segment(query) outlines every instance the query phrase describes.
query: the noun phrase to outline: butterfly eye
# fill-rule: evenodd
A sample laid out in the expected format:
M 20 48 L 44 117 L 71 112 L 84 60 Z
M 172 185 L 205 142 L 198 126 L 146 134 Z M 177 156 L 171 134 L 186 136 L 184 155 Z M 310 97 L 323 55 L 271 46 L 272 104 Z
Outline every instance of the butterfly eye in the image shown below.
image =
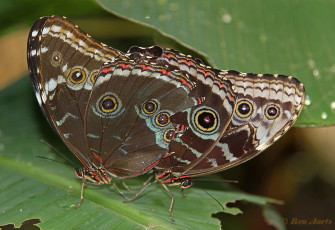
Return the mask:
M 171 141 L 175 136 L 175 129 L 169 129 L 165 131 L 163 137 L 166 142 L 171 142 Z
M 270 105 L 268 106 L 267 106 L 265 110 L 265 114 L 268 119 L 274 119 L 278 117 L 280 113 L 280 110 L 278 106 L 274 105 Z
M 170 122 L 170 115 L 166 112 L 163 112 L 159 113 L 156 115 L 155 122 L 157 125 L 162 127 L 168 125 Z
M 192 182 L 188 179 L 186 179 L 181 182 L 180 187 L 183 189 L 190 188 L 188 187 L 192 186 Z
M 158 103 L 156 101 L 152 100 L 149 100 L 145 102 L 142 107 L 143 112 L 147 114 L 152 114 L 156 112 L 158 107 Z
M 116 98 L 112 95 L 106 95 L 101 99 L 99 104 L 100 106 L 101 111 L 105 113 L 111 113 L 115 111 L 118 107 L 118 104 Z
M 79 84 L 85 80 L 86 76 L 86 74 L 84 70 L 79 68 L 76 68 L 74 69 L 70 72 L 68 76 L 69 76 L 70 81 L 74 84 Z
M 236 109 L 236 113 L 238 116 L 242 118 L 246 118 L 250 116 L 253 110 L 252 104 L 248 101 L 246 100 L 242 100 L 237 103 Z
M 198 111 L 197 111 L 195 115 L 195 123 L 198 128 L 202 131 L 206 132 L 210 132 L 216 129 L 218 125 L 217 119 L 218 121 L 218 115 L 217 117 L 216 113 L 211 110 L 207 109 L 202 109 Z
M 51 57 L 50 61 L 52 66 L 57 67 L 61 65 L 63 58 L 62 59 L 62 54 L 60 52 L 56 51 L 54 51 L 51 56 Z

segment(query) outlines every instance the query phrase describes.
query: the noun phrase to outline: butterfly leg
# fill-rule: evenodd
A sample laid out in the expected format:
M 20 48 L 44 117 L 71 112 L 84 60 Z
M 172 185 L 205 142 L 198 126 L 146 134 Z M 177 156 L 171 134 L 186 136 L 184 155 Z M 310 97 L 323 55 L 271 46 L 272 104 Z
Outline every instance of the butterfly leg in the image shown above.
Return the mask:
M 130 193 L 135 194 L 136 192 L 130 189 L 128 185 L 122 180 L 120 180 L 124 188 Z M 153 177 L 153 175 L 152 175 L 143 183 L 142 187 L 149 183 Z
M 122 180 L 120 180 L 123 186 L 129 193 L 133 194 L 137 193 L 135 191 L 131 190 L 127 184 Z
M 131 199 L 124 195 L 124 194 L 114 182 L 112 185 L 114 187 L 115 187 L 121 196 L 128 201 L 129 200 Z
M 148 180 L 144 183 L 140 191 L 135 194 L 132 198 L 126 198 L 126 201 L 123 202 L 130 202 L 134 200 L 140 195 L 151 185 L 158 182 L 158 179 L 154 180 L 156 181 L 150 182 L 150 181 L 152 177 L 151 175 Z
M 83 200 L 84 196 L 84 190 L 85 182 L 83 179 L 81 186 L 81 192 L 80 199 L 76 206 L 75 205 L 75 209 L 79 208 Z
M 186 196 L 184 192 L 184 189 L 181 189 L 181 193 L 183 198 L 186 198 Z
M 174 203 L 174 195 L 168 188 L 164 183 L 161 183 L 164 189 L 170 194 L 171 198 L 171 200 L 169 210 L 169 216 L 171 221 L 174 222 L 175 222 L 172 216 L 172 211 Z

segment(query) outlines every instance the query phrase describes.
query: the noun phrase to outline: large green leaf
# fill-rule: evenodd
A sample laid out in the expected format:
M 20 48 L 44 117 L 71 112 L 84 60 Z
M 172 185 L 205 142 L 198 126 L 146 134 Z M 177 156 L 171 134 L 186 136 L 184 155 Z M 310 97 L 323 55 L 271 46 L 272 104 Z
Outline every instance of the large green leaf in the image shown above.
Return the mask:
M 255 196 L 225 188 L 221 183 L 216 183 L 211 189 L 206 186 L 207 191 L 211 197 L 199 187 L 195 186 L 185 192 L 185 199 L 177 188 L 170 188 L 175 195 L 175 204 L 173 212 L 175 223 L 171 222 L 168 216 L 168 210 L 170 203 L 170 198 L 160 184 L 151 185 L 141 197 L 130 203 L 123 203 L 123 198 L 110 186 L 98 186 L 88 185 L 85 191 L 84 201 L 79 209 L 74 209 L 74 205 L 78 202 L 80 191 L 80 181 L 75 177 L 72 166 L 40 140 L 42 139 L 52 145 L 56 149 L 60 150 L 63 155 L 73 160 L 73 155 L 67 151 L 48 125 L 41 113 L 33 94 L 31 85 L 27 76 L 25 78 L 0 92 L 0 226 L 12 223 L 17 227 L 25 220 L 34 219 L 40 219 L 41 223 L 37 225 L 45 229 L 147 229 L 219 229 L 220 225 L 219 220 L 211 217 L 211 214 L 222 211 L 234 215 L 242 212 L 237 208 L 231 207 L 231 203 L 238 201 L 243 201 L 261 206 L 263 208 L 269 208 L 268 202 L 277 202 L 271 199 Z M 127 180 L 130 186 L 140 187 L 145 178 L 141 177 Z M 212 197 L 218 200 L 224 209 L 215 201 Z M 52 161 L 40 157 L 56 160 Z
M 90 0 L 59 0 L 55 1 L 35 0 L 0 0 L 0 13 L 1 17 L 0 24 L 0 35 L 4 34 L 8 31 L 12 30 L 23 24 L 27 25 L 31 25 L 36 19 L 42 16 L 57 15 L 65 15 L 68 17 L 81 16 L 85 16 L 90 15 L 90 17 L 103 14 L 104 12 L 96 3 Z
M 328 125 L 335 124 L 335 54 L 335 31 L 333 27 L 335 7 L 334 1 L 322 0 L 318 1 L 310 0 L 299 0 L 285 1 L 279 0 L 265 1 L 233 0 L 215 0 L 211 1 L 195 0 L 191 1 L 183 0 L 147 0 L 143 1 L 129 0 L 96 0 L 107 10 L 121 17 L 151 26 L 188 47 L 208 57 L 209 62 L 221 69 L 235 69 L 242 72 L 269 73 L 278 73 L 295 76 L 303 82 L 306 88 L 306 105 L 297 123 L 301 125 Z

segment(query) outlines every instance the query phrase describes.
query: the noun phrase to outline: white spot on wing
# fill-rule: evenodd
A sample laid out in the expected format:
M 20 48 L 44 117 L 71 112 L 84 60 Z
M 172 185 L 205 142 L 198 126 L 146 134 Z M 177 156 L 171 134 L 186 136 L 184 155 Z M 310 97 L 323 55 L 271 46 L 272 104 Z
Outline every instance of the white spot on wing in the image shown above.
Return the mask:
M 285 110 L 284 113 L 287 118 L 291 118 L 292 116 L 291 112 L 289 110 Z
M 92 138 L 97 139 L 101 137 L 96 135 L 95 135 L 91 133 L 88 133 L 87 136 Z
M 58 75 L 57 83 L 59 84 L 64 83 L 66 82 L 65 78 L 61 75 Z
M 46 102 L 47 98 L 47 96 L 45 92 L 43 90 L 41 93 L 41 98 L 44 104 Z
M 55 26 L 52 26 L 51 30 L 54 32 L 59 32 L 61 28 L 62 27 L 58 26 L 54 25 Z
M 103 77 L 98 77 L 96 81 L 95 86 L 98 86 L 104 83 L 104 82 L 109 80 L 112 75 L 113 74 L 108 73 L 110 74 L 108 74 Z
M 35 56 L 36 54 L 36 49 L 32 50 L 31 50 L 30 54 L 31 56 Z
M 41 49 L 41 53 L 46 53 L 48 50 L 48 48 L 46 47 L 42 47 Z
M 56 122 L 57 125 L 60 126 L 65 122 L 67 118 L 72 117 L 70 118 L 78 119 L 78 117 L 73 115 L 74 114 L 72 114 L 68 112 L 68 113 L 65 114 L 61 120 L 57 121 Z
M 52 77 L 48 83 L 48 91 L 52 91 L 56 88 L 57 84 L 57 83 Z
M 69 30 L 66 34 L 67 38 L 71 38 L 72 36 L 72 34 Z
M 223 155 L 226 159 L 227 160 L 230 162 L 237 160 L 237 158 L 230 152 L 228 144 L 224 143 L 225 144 L 219 143 L 216 145 L 221 148 L 223 153 L 224 153 Z
M 42 34 L 43 35 L 44 35 L 48 33 L 50 29 L 50 27 L 45 27 L 44 29 L 43 27 Z
M 185 146 L 198 158 L 199 158 L 204 154 L 200 152 L 195 149 L 190 147 L 190 146 L 186 144 L 179 138 L 175 138 L 174 141 L 178 142 Z
M 67 68 L 67 64 L 65 64 L 64 66 L 63 64 L 62 71 L 65 72 L 66 71 L 68 67 Z
M 49 94 L 49 100 L 53 100 L 54 97 L 56 93 L 56 91 L 55 91 L 51 94 Z M 53 108 L 52 110 L 54 110 Z
M 209 157 L 208 162 L 210 162 L 212 167 L 218 167 L 218 166 L 217 162 L 215 158 L 210 158 Z
M 36 30 L 32 31 L 31 35 L 32 37 L 36 37 L 38 33 L 38 32 L 39 31 Z
M 86 81 L 85 85 L 84 83 L 84 89 L 87 90 L 91 90 L 93 88 L 93 84 L 89 81 Z
M 179 158 L 175 157 L 176 160 L 181 163 L 185 163 L 187 165 L 191 164 L 191 161 L 182 159 L 183 158 Z

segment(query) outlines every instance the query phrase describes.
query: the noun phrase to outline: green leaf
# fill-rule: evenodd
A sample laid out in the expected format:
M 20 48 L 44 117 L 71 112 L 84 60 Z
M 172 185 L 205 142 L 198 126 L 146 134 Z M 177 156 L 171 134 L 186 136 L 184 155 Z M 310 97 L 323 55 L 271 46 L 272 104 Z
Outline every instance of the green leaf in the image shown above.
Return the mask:
M 269 73 L 277 73 L 295 76 L 306 86 L 306 105 L 297 122 L 298 125 L 330 125 L 335 124 L 335 48 L 334 44 L 335 34 L 333 27 L 335 6 L 332 1 L 297 0 L 289 1 L 276 0 L 268 1 L 230 0 L 223 1 L 219 0 L 208 1 L 198 0 L 191 1 L 183 0 L 145 0 L 140 2 L 133 0 L 96 0 L 100 5 L 108 11 L 126 19 L 141 23 L 155 28 L 163 34 L 176 40 L 182 44 L 207 57 L 209 62 L 221 69 L 235 69 L 242 72 Z
M 57 15 L 66 15 L 67 17 L 82 16 L 87 17 L 88 13 L 91 17 L 95 15 L 100 15 L 104 13 L 102 9 L 96 4 L 90 0 L 59 0 L 55 1 L 35 0 L 34 1 L 28 0 L 0 0 L 0 13 L 1 17 L 0 26 L 0 35 L 5 34 L 6 32 L 19 27 L 19 25 L 31 25 L 38 18 L 42 16 Z
M 277 211 L 272 208 L 270 208 L 272 207 L 268 205 L 263 207 L 263 215 L 267 223 L 272 226 L 279 230 L 284 230 L 285 228 L 285 226 L 283 220 L 281 216 Z
M 85 189 L 84 200 L 80 208 L 76 209 L 74 207 L 79 200 L 81 188 L 80 180 L 76 179 L 72 166 L 40 140 L 42 139 L 49 143 L 72 161 L 75 157 L 68 152 L 49 126 L 42 115 L 35 99 L 29 79 L 26 77 L 0 92 L 0 216 L 0 226 L 12 223 L 18 228 L 23 221 L 35 218 L 42 222 L 37 225 L 44 229 L 92 229 L 92 225 L 97 229 L 220 229 L 219 220 L 211 217 L 212 213 L 223 212 L 235 215 L 241 213 L 240 209 L 232 206 L 237 200 L 258 205 L 262 207 L 269 203 L 278 203 L 273 199 L 251 195 L 241 192 L 233 191 L 227 188 L 221 191 L 222 183 L 214 183 L 212 189 L 206 189 L 210 196 L 202 190 L 200 183 L 185 191 L 185 199 L 178 188 L 170 188 L 175 195 L 175 203 L 173 211 L 175 223 L 170 221 L 168 211 L 170 203 L 170 197 L 160 184 L 151 185 L 138 199 L 130 203 L 123 203 L 123 199 L 111 185 L 99 186 L 87 185 Z M 132 188 L 140 188 L 145 178 L 142 176 L 137 178 L 125 180 Z M 218 200 L 224 209 L 215 201 L 212 197 Z

